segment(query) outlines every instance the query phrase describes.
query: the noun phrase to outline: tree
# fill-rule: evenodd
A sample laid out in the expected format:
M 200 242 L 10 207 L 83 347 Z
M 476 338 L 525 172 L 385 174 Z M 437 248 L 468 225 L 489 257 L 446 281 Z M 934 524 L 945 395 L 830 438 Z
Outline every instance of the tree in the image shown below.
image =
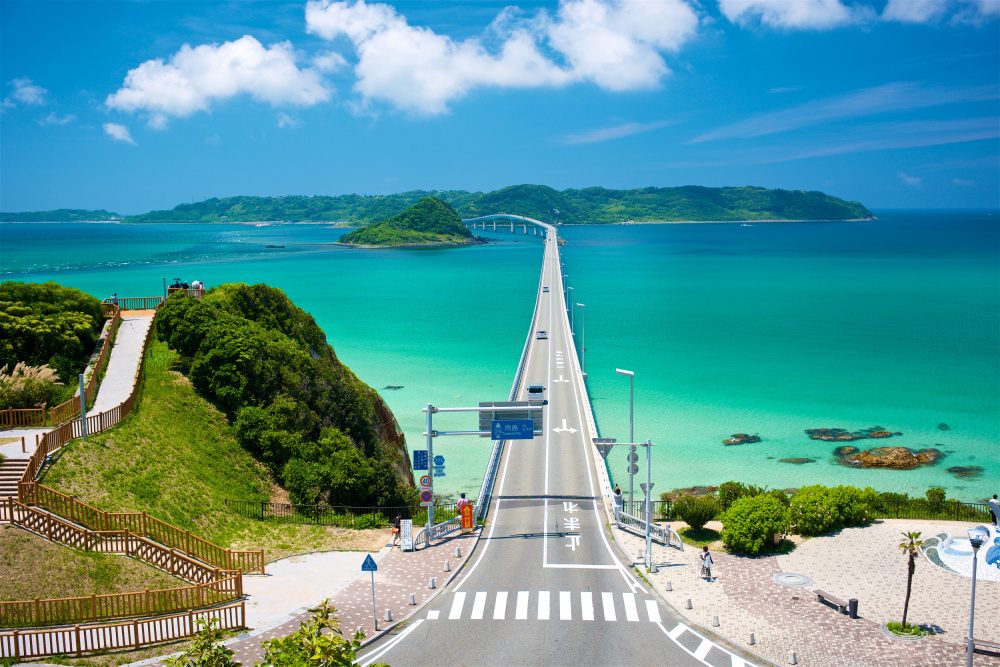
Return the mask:
M 908 570 L 906 594 L 903 613 L 902 624 L 902 628 L 905 630 L 907 626 L 906 620 L 911 593 L 912 581 L 915 570 L 915 560 L 918 548 L 923 545 L 923 541 L 919 539 L 921 532 L 908 532 L 903 534 L 905 539 L 900 543 L 899 548 L 908 554 Z
M 196 634 L 194 643 L 186 652 L 163 660 L 164 664 L 168 667 L 240 667 L 242 663 L 231 660 L 234 652 L 222 644 L 217 643 L 222 637 L 222 632 L 214 626 L 220 621 L 216 618 L 209 618 L 208 620 L 200 619 L 195 622 L 201 627 Z
M 339 625 L 339 620 L 335 614 L 336 610 L 326 598 L 317 608 L 309 610 L 314 614 L 308 621 L 302 623 L 299 630 L 284 638 L 276 638 L 262 642 L 265 654 L 263 663 L 256 663 L 256 667 L 318 667 L 351 666 L 356 664 L 356 652 L 361 646 L 361 640 L 365 637 L 364 633 L 359 631 L 350 639 L 344 637 Z

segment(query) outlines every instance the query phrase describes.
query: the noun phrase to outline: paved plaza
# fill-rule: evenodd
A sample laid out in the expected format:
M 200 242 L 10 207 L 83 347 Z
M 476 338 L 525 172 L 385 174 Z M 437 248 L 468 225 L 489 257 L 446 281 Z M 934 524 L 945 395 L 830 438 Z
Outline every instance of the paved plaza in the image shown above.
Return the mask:
M 946 532 L 961 534 L 974 524 L 959 522 L 884 520 L 867 527 L 845 529 L 833 535 L 804 540 L 791 554 L 781 556 L 741 557 L 713 550 L 712 582 L 700 578 L 700 549 L 686 545 L 683 552 L 654 545 L 654 562 L 662 563 L 657 574 L 646 575 L 673 607 L 696 624 L 777 665 L 789 664 L 791 650 L 800 665 L 895 667 L 939 667 L 964 664 L 971 580 L 948 572 L 918 557 L 907 621 L 933 628 L 939 634 L 913 642 L 886 637 L 879 628 L 883 623 L 901 620 L 905 592 L 907 559 L 898 546 L 904 531 L 920 531 L 924 537 Z M 981 580 L 977 583 L 976 638 L 1000 644 L 1000 584 Z M 843 599 L 858 598 L 860 619 L 855 620 L 816 600 L 813 590 L 822 590 Z M 615 529 L 615 538 L 633 559 L 644 546 L 643 538 Z M 774 583 L 772 576 L 783 573 L 806 575 L 813 583 L 799 589 Z M 1000 655 L 978 652 L 975 657 L 976 666 L 1000 666 Z M 748 645 L 749 634 L 754 633 L 755 645 Z M 711 522 L 708 527 L 721 528 L 719 522 Z

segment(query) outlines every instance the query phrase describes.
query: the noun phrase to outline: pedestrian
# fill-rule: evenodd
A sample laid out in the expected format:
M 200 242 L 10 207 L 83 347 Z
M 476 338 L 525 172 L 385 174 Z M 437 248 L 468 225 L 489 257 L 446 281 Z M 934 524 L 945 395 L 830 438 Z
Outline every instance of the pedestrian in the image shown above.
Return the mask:
M 393 537 L 393 546 L 395 546 L 400 538 L 401 522 L 401 514 L 397 514 L 393 526 L 391 530 Z
M 461 493 L 460 498 L 457 502 L 458 510 L 460 514 L 462 506 L 470 505 L 472 504 L 470 500 L 467 499 L 465 493 Z
M 992 524 L 996 527 L 998 524 L 998 519 L 997 515 L 995 511 L 991 511 L 992 515 Z M 993 497 L 993 501 L 992 505 L 997 506 L 1000 501 L 998 501 L 998 495 L 994 493 Z
M 116 306 L 118 305 L 118 302 L 117 293 L 113 293 L 111 299 L 112 304 Z
M 702 562 L 701 573 L 702 578 L 711 581 L 712 578 L 711 573 L 711 568 L 713 564 L 713 560 L 707 546 L 703 546 L 703 551 L 700 557 Z
M 622 490 L 617 483 L 614 488 L 614 501 L 617 508 L 621 508 L 623 504 Z

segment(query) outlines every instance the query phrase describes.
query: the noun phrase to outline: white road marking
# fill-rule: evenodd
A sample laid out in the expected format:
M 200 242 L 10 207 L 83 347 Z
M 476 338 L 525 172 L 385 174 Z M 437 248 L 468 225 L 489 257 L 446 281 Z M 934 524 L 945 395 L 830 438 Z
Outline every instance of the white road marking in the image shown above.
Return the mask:
M 661 619 L 656 601 L 652 599 L 646 599 L 645 601 L 647 613 L 650 622 L 659 623 Z
M 620 566 L 611 564 L 584 564 L 562 563 L 550 563 L 545 565 L 545 568 L 560 569 L 591 569 L 616 570 L 620 569 Z
M 564 511 L 571 514 L 579 511 L 578 504 L 573 502 L 567 501 L 563 501 Z
M 448 618 L 451 620 L 460 619 L 462 610 L 466 596 L 466 592 L 456 592 Z
M 678 624 L 677 626 L 667 633 L 668 637 L 675 640 L 685 632 L 688 628 L 683 624 Z
M 398 636 L 387 644 L 378 652 L 373 655 L 366 656 L 360 659 L 368 661 L 362 663 L 363 667 L 367 667 L 370 665 L 400 642 L 411 632 L 419 626 L 423 621 L 423 619 L 418 619 Z
M 571 593 L 568 591 L 561 591 L 559 595 L 560 597 L 560 620 L 572 620 L 571 601 Z
M 471 614 L 471 619 L 476 620 L 483 620 L 484 612 L 486 602 L 487 594 L 486 592 L 476 592 Z
M 538 612 L 537 616 L 538 620 L 550 620 L 550 591 L 538 591 Z
M 615 611 L 613 594 L 609 592 L 602 592 L 603 613 L 605 621 L 613 622 L 617 620 Z
M 575 517 L 564 517 L 564 531 L 580 531 L 580 519 Z
M 580 535 L 569 535 L 568 537 L 570 541 L 565 545 L 567 548 L 571 548 L 575 552 L 578 546 L 580 545 L 581 537 Z
M 594 609 L 592 592 L 586 591 L 581 593 L 581 616 L 583 621 L 594 621 Z
M 440 615 L 440 610 L 430 610 L 427 614 L 427 620 L 435 620 L 439 619 Z
M 739 657 L 731 654 L 732 667 L 745 667 L 749 664 L 746 661 Z
M 704 660 L 713 645 L 710 641 L 703 639 L 693 654 L 694 657 L 699 660 Z
M 627 621 L 634 622 L 638 622 L 639 620 L 635 597 L 635 593 L 623 593 L 623 599 Z
M 552 429 L 553 432 L 560 433 L 567 432 L 571 434 L 576 432 L 579 430 L 572 427 L 567 427 L 567 419 L 563 417 L 562 422 L 562 426 Z M 546 488 L 546 494 L 549 492 Z
M 497 596 L 495 602 L 493 617 L 494 620 L 503 620 L 505 617 L 505 613 L 508 595 L 508 591 L 502 591 L 497 593 Z
M 517 595 L 515 615 L 515 620 L 525 620 L 527 619 L 529 591 L 519 591 Z

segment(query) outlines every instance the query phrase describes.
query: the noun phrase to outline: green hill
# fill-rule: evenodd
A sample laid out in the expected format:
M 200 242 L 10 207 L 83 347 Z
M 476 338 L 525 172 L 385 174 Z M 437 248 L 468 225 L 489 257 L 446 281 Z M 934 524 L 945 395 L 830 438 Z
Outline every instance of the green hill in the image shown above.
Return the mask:
M 461 244 L 473 242 L 474 236 L 464 225 L 460 216 L 448 203 L 433 197 L 425 197 L 406 210 L 394 216 L 369 225 L 344 235 L 340 240 L 342 244 L 373 246 L 393 246 L 423 244 Z
M 0 222 L 69 222 L 92 221 L 118 221 L 123 218 L 116 213 L 103 210 L 59 209 L 50 211 L 0 213 Z

